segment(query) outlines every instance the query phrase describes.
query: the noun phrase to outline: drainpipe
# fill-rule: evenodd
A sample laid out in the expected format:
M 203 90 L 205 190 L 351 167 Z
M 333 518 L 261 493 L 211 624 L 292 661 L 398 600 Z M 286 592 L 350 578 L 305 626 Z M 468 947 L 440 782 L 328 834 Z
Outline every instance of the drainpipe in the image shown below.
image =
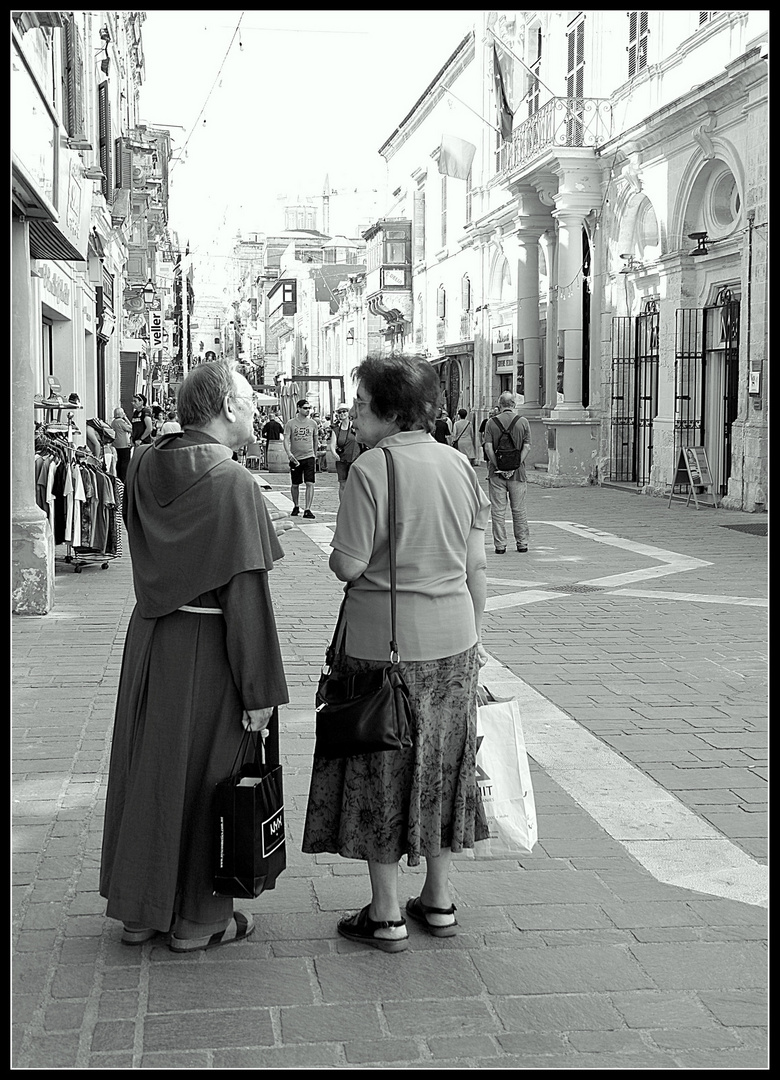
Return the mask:
M 748 230 L 748 254 L 746 296 L 747 315 L 746 320 L 745 348 L 748 376 L 745 390 L 749 391 L 750 353 L 751 305 L 752 261 L 753 232 L 755 216 L 755 209 L 747 210 Z M 741 509 L 745 512 L 745 462 L 746 452 L 745 447 L 750 405 L 750 397 L 748 392 L 747 396 L 745 425 L 743 431 L 741 478 Z

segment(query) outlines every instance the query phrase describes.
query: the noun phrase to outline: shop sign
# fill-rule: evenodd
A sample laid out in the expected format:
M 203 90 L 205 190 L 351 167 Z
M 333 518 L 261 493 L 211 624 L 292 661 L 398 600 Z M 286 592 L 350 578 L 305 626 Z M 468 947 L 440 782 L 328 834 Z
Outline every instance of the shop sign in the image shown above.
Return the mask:
M 55 204 L 55 149 L 58 137 L 57 126 L 38 87 L 14 41 L 11 74 L 10 99 L 11 112 L 10 127 L 12 134 L 12 153 L 16 163 L 22 167 L 30 181 L 33 193 L 44 198 L 51 207 Z
M 46 295 L 47 302 L 64 314 L 70 306 L 70 283 L 53 268 L 57 265 L 47 260 L 31 260 L 31 266 L 35 274 L 41 281 L 43 291 Z
M 493 355 L 502 354 L 513 354 L 513 331 L 511 326 L 498 326 L 491 328 L 491 333 L 492 351 Z
M 150 345 L 153 350 L 161 348 L 163 344 L 163 320 L 160 300 L 156 299 L 152 309 L 149 314 L 149 327 Z

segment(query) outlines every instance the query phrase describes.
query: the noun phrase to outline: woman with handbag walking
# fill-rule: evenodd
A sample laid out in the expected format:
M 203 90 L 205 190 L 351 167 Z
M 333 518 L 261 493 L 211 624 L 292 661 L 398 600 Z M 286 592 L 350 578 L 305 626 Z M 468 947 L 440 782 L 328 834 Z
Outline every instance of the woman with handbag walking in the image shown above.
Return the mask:
M 341 936 L 391 953 L 404 950 L 409 940 L 398 897 L 398 863 L 404 855 L 410 867 L 426 859 L 426 874 L 420 895 L 407 900 L 405 913 L 435 937 L 454 936 L 457 924 L 449 884 L 450 856 L 487 837 L 476 784 L 476 718 L 478 671 L 487 658 L 480 639 L 486 588 L 484 536 L 489 504 L 465 456 L 431 437 L 441 392 L 435 371 L 422 357 L 367 357 L 352 373 L 358 384 L 351 417 L 357 440 L 368 448 L 351 466 L 352 477 L 341 498 L 329 566 L 339 580 L 347 582 L 343 607 L 344 641 L 334 660 L 340 674 L 367 675 L 386 665 L 391 637 L 391 594 L 397 604 L 397 651 L 412 710 L 410 748 L 355 754 L 334 758 L 315 755 L 302 846 L 306 853 L 329 852 L 368 862 L 372 901 L 356 914 L 342 918 L 336 927 Z M 392 592 L 389 530 L 390 496 L 394 490 L 396 507 L 395 588 Z M 395 483 L 389 486 L 385 450 L 391 453 Z

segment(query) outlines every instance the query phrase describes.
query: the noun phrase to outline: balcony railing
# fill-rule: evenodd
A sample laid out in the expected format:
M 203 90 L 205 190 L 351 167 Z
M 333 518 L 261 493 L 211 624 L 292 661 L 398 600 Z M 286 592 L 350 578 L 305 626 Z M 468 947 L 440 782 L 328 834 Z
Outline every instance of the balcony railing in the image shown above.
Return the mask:
M 514 130 L 511 141 L 503 144 L 497 154 L 497 172 L 507 172 L 523 167 L 543 152 L 555 147 L 586 147 L 602 145 L 611 137 L 612 113 L 609 99 L 577 97 L 573 98 L 553 98 Z

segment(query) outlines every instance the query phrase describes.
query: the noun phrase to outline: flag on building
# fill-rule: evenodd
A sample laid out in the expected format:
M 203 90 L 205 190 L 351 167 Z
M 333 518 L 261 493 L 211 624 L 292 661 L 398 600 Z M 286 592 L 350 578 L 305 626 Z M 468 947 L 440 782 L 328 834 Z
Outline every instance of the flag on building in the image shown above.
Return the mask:
M 511 139 L 513 126 L 513 115 L 506 92 L 504 78 L 495 42 L 493 46 L 493 70 L 497 115 L 497 123 L 504 141 Z
M 468 178 L 476 151 L 476 145 L 451 135 L 442 135 L 438 164 L 438 169 L 440 174 L 464 180 Z

